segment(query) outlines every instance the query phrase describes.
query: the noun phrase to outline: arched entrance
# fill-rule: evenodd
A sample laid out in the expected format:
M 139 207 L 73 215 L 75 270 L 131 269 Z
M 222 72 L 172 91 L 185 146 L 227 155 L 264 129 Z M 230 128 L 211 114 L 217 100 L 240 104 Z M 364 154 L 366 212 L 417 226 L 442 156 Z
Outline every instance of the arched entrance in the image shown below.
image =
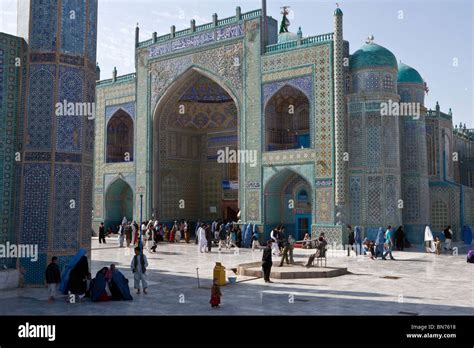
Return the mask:
M 105 219 L 104 224 L 107 231 L 110 226 L 113 229 L 121 223 L 124 217 L 131 222 L 133 215 L 133 192 L 128 183 L 121 179 L 118 179 L 107 188 L 105 199 Z
M 285 85 L 271 97 L 265 107 L 265 147 L 266 151 L 286 150 L 304 148 L 310 148 L 310 124 L 309 120 L 310 104 L 306 95 L 295 87 Z
M 171 221 L 175 219 L 203 220 L 234 218 L 238 211 L 239 164 L 230 156 L 221 156 L 221 154 L 230 154 L 239 148 L 238 131 L 238 107 L 235 98 L 227 87 L 208 73 L 192 68 L 175 81 L 160 100 L 154 115 L 153 178 L 153 211 L 163 221 Z
M 107 124 L 107 138 L 106 161 L 108 163 L 129 162 L 133 161 L 133 152 L 134 128 L 133 121 L 130 115 L 120 108 L 112 117 Z
M 305 178 L 289 169 L 284 169 L 274 176 L 267 184 L 265 188 L 265 221 L 266 229 L 270 230 L 277 225 L 284 225 L 286 236 L 292 235 L 297 240 L 302 240 L 306 232 L 311 235 L 312 213 L 312 201 L 311 186 Z

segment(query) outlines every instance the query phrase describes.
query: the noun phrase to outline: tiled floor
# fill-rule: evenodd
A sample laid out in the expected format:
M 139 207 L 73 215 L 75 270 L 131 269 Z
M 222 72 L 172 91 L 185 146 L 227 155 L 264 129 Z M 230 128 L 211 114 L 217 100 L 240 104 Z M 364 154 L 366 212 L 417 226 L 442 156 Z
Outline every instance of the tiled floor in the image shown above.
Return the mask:
M 466 247 L 462 248 L 459 256 L 444 255 L 436 256 L 418 251 L 394 252 L 397 261 L 373 261 L 368 258 L 346 257 L 343 252 L 335 253 L 328 260 L 328 266 L 348 267 L 350 274 L 335 278 L 278 280 L 271 284 L 265 284 L 262 279 L 238 277 L 238 284 L 223 287 L 222 307 L 218 309 L 212 309 L 209 304 L 212 273 L 215 262 L 220 262 L 229 269 L 241 263 L 261 260 L 261 252 L 242 249 L 237 253 L 230 251 L 218 253 L 216 248 L 211 254 L 200 254 L 194 244 L 160 244 L 157 254 L 147 254 L 150 264 L 148 273 L 149 295 L 134 295 L 134 301 L 124 302 L 92 303 L 88 301 L 74 304 L 65 303 L 62 299 L 53 304 L 46 303 L 47 293 L 46 288 L 34 288 L 0 291 L 0 315 L 332 315 L 398 315 L 402 312 L 424 315 L 474 315 L 474 265 L 466 263 Z M 100 245 L 94 239 L 92 254 L 92 274 L 100 268 L 115 262 L 133 286 L 133 279 L 130 271 L 131 249 L 119 249 L 116 240 L 109 240 L 106 246 Z M 295 250 L 295 261 L 305 261 L 310 250 Z M 199 285 L 198 289 L 197 270 L 199 274 Z

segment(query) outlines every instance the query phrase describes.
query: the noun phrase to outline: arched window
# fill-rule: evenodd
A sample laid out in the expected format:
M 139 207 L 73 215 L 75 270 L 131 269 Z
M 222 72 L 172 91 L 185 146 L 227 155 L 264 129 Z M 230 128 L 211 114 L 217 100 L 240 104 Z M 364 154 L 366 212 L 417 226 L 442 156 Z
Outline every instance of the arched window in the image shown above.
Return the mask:
M 303 92 L 291 86 L 286 85 L 279 90 L 268 102 L 265 108 L 266 144 L 266 150 L 269 151 L 309 148 L 311 143 L 310 136 L 309 116 L 310 108 L 309 100 Z
M 302 189 L 298 192 L 297 197 L 297 201 L 300 202 L 304 202 L 304 203 L 308 202 L 309 198 L 309 196 L 306 190 L 304 189 Z
M 106 163 L 130 162 L 133 161 L 134 128 L 133 121 L 129 114 L 122 110 L 118 110 L 110 120 L 107 126 L 107 150 Z

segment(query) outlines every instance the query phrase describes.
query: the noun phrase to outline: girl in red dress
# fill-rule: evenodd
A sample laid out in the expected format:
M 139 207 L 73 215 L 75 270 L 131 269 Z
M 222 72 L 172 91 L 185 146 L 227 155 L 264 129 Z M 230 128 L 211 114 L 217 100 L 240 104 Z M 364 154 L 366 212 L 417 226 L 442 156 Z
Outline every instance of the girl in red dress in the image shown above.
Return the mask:
M 211 289 L 211 296 L 210 303 L 212 308 L 218 308 L 221 302 L 221 300 L 220 300 L 222 295 L 219 284 L 218 286 L 217 284 L 217 280 L 215 278 L 213 285 Z

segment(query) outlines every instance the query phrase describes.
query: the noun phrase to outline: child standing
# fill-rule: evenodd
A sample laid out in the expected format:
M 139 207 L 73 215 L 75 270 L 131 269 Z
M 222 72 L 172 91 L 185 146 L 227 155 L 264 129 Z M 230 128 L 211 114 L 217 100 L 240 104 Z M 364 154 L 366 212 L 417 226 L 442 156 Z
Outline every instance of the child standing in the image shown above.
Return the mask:
M 135 255 L 132 259 L 131 264 L 131 269 L 134 275 L 134 287 L 137 291 L 137 294 L 140 294 L 140 281 L 142 284 L 144 294 L 148 294 L 147 293 L 146 268 L 148 267 L 148 262 L 146 256 L 141 251 L 139 247 L 135 247 Z
M 220 288 L 220 287 L 217 283 L 217 279 L 214 279 L 214 281 L 213 285 L 211 289 L 211 296 L 210 303 L 212 308 L 218 308 L 220 304 L 221 300 L 220 301 L 222 294 Z
M 55 256 L 53 256 L 51 262 L 47 267 L 45 272 L 46 282 L 48 286 L 48 291 L 49 297 L 48 302 L 53 302 L 56 295 L 59 284 L 61 281 L 60 271 L 59 267 L 57 263 L 58 258 Z

